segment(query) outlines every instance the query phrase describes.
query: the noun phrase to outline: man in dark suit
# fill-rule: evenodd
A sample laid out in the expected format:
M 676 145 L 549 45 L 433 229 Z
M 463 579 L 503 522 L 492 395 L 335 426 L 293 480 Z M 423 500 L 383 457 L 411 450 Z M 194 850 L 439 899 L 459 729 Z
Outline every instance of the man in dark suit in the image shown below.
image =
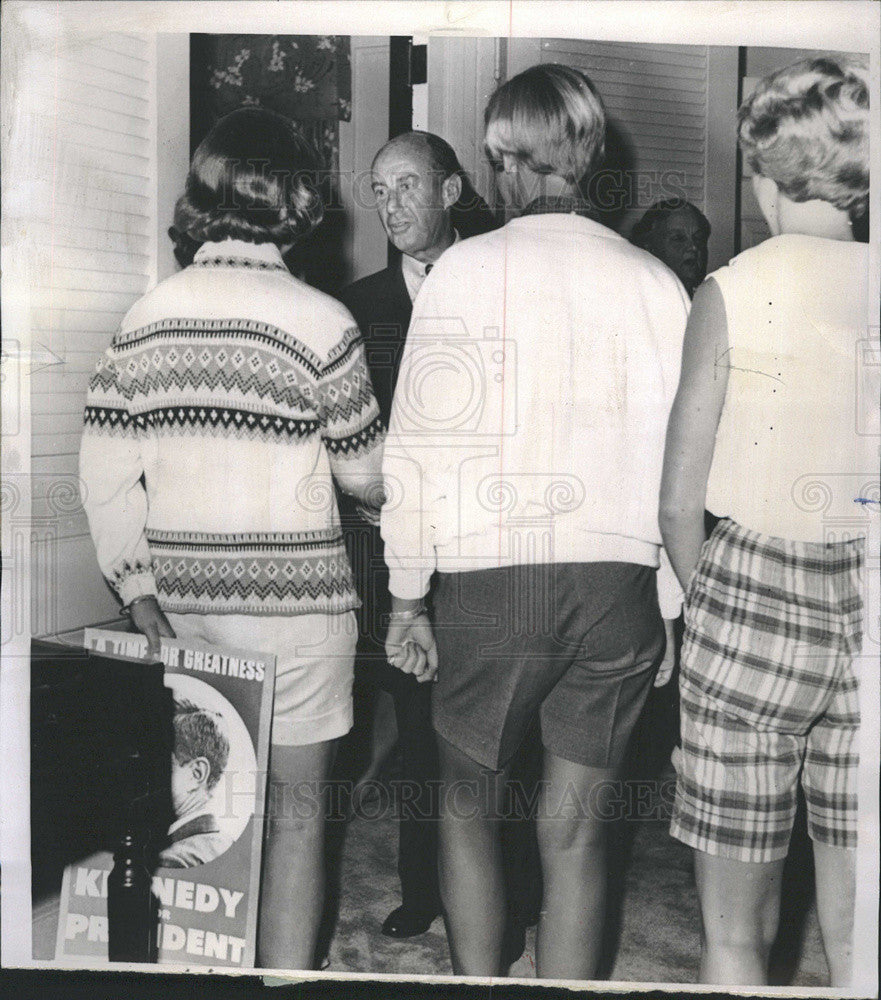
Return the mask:
M 442 253 L 460 238 L 495 228 L 495 218 L 470 184 L 452 148 L 435 134 L 411 131 L 391 140 L 377 153 L 372 166 L 372 187 L 380 220 L 389 239 L 401 255 L 393 264 L 348 286 L 338 297 L 354 315 L 364 338 L 368 363 L 382 417 L 388 424 L 397 376 L 414 300 L 425 276 Z M 403 771 L 400 785 L 399 868 L 403 903 L 386 918 L 381 931 L 389 937 L 405 938 L 425 932 L 441 910 L 437 880 L 437 784 L 436 743 L 430 719 L 430 687 L 386 663 L 383 618 L 390 609 L 388 579 L 378 527 L 367 525 L 343 502 L 341 512 L 363 601 L 358 661 L 360 678 L 393 695 Z

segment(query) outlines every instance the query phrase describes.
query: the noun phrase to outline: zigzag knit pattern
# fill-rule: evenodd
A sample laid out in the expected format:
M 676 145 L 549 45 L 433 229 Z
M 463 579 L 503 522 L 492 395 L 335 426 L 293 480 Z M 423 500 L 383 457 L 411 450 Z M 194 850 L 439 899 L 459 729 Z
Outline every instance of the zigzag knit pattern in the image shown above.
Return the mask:
M 341 532 L 265 533 L 220 534 L 148 530 L 146 534 L 152 555 L 152 567 L 162 605 L 167 610 L 180 613 L 199 611 L 210 605 L 213 613 L 279 614 L 295 603 L 300 613 L 337 613 L 357 607 L 352 576 Z
M 87 425 L 98 431 L 105 429 L 111 433 L 131 427 L 137 432 L 149 433 L 180 434 L 192 436 L 223 436 L 250 439 L 271 439 L 285 437 L 302 439 L 318 432 L 320 425 L 318 420 L 303 420 L 230 408 L 185 406 L 181 407 L 161 407 L 133 416 L 122 411 L 98 407 L 87 407 L 84 420 Z M 351 440 L 355 448 L 367 442 L 363 431 Z
M 335 451 L 347 455 L 373 445 L 382 426 L 363 425 L 361 418 L 375 403 L 360 348 L 361 340 L 357 327 L 347 330 L 322 367 L 314 354 L 288 335 L 265 324 L 244 320 L 206 322 L 167 320 L 117 337 L 110 355 L 99 362 L 90 384 L 90 400 L 85 412 L 85 425 L 93 431 L 111 434 L 127 432 L 224 435 L 249 438 L 304 437 L 324 430 Z M 212 342 L 225 330 L 226 337 L 220 343 Z M 283 347 L 286 357 L 268 347 Z
M 210 256 L 190 273 L 188 269 L 160 288 L 133 313 L 146 322 L 120 331 L 99 363 L 89 385 L 81 453 L 83 495 L 102 570 L 125 602 L 155 591 L 164 610 L 183 613 L 277 615 L 345 612 L 359 606 L 340 528 L 331 476 L 355 483 L 379 473 L 379 449 L 385 429 L 374 397 L 358 329 L 344 310 L 323 301 L 272 263 Z M 204 300 L 204 287 L 215 289 L 223 302 L 239 302 L 249 286 L 236 276 L 236 267 L 245 267 L 263 318 L 293 318 L 304 342 L 281 326 L 251 318 L 205 319 L 186 315 L 187 306 Z M 166 311 L 171 303 L 185 315 L 171 318 Z M 230 276 L 218 285 L 215 275 L 229 268 Z

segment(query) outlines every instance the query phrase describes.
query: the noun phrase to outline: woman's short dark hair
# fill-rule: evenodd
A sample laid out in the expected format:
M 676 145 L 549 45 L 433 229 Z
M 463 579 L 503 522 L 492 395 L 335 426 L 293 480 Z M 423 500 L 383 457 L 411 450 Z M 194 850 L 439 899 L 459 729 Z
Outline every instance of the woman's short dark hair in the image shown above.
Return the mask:
M 291 244 L 306 235 L 322 221 L 324 209 L 318 187 L 319 160 L 316 152 L 288 119 L 270 110 L 249 107 L 235 110 L 217 122 L 195 152 L 187 179 L 185 192 L 176 205 L 174 220 L 175 229 L 199 242 L 235 239 L 253 243 L 273 243 L 279 246 Z
M 826 56 L 801 60 L 762 79 L 738 111 L 738 135 L 745 157 L 755 172 L 773 180 L 784 194 L 793 201 L 824 200 L 857 219 L 867 212 L 869 187 L 869 104 L 868 69 L 863 59 Z

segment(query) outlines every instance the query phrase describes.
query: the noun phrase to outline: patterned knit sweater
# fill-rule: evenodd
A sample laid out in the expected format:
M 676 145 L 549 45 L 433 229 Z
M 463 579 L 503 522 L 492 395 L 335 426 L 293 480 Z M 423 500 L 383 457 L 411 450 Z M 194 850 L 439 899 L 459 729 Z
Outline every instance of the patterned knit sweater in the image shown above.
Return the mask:
M 165 611 L 267 615 L 343 612 L 358 606 L 339 522 L 332 478 L 346 491 L 362 496 L 379 486 L 383 431 L 356 325 L 344 306 L 290 276 L 275 245 L 227 241 L 203 245 L 191 266 L 158 285 L 131 308 L 90 381 L 80 459 L 83 499 L 101 568 L 125 604 L 142 595 L 156 594 Z

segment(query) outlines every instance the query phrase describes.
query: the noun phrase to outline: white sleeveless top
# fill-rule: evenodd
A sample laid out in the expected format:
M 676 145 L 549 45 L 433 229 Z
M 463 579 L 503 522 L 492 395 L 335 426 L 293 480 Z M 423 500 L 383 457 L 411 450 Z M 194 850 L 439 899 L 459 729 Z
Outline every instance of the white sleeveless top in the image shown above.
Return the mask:
M 746 251 L 712 275 L 722 293 L 727 317 L 731 369 L 708 486 L 707 508 L 718 516 L 727 516 L 755 531 L 799 541 L 826 542 L 864 535 L 879 517 L 879 358 L 877 315 L 869 301 L 869 246 L 787 233 Z

